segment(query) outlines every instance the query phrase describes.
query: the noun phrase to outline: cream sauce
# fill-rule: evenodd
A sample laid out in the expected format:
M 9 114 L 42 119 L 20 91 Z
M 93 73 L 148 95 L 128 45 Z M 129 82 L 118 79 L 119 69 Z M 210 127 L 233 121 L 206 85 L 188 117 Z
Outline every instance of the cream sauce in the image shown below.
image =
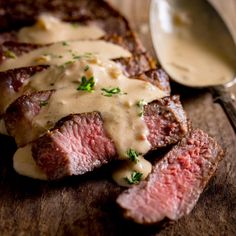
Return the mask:
M 151 173 L 152 169 L 152 164 L 148 161 L 142 157 L 140 156 L 137 163 L 136 163 L 129 161 L 123 161 L 123 163 L 113 172 L 112 177 L 113 179 L 118 185 L 126 187 L 130 187 L 132 185 L 127 180 L 128 178 L 131 182 L 133 179 L 132 180 L 132 175 L 135 171 L 137 173 L 141 173 L 142 175 L 140 179 L 140 181 L 143 180 Z M 139 182 L 138 180 L 137 183 Z
M 9 59 L 0 65 L 0 71 L 28 66 L 40 65 L 45 64 L 51 66 L 47 69 L 34 75 L 21 89 L 17 96 L 29 91 L 39 91 L 53 89 L 55 90 L 48 102 L 42 108 L 40 112 L 33 120 L 33 126 L 38 132 L 35 139 L 54 126 L 58 120 L 70 114 L 75 114 L 96 111 L 100 112 L 104 121 L 104 125 L 107 132 L 114 142 L 120 158 L 127 160 L 127 151 L 131 148 L 144 155 L 150 148 L 150 144 L 147 139 L 149 133 L 143 118 L 139 113 L 143 110 L 137 104 L 142 100 L 148 103 L 152 101 L 168 95 L 148 82 L 128 78 L 123 74 L 121 69 L 112 59 L 131 56 L 131 53 L 117 45 L 100 40 L 90 41 L 91 40 L 58 42 L 32 51 L 14 59 Z M 76 33 L 71 31 L 71 25 L 62 22 L 50 16 L 42 16 L 38 21 L 35 26 L 25 28 L 20 31 L 18 36 L 21 41 L 29 42 L 46 43 L 68 39 L 72 40 L 77 39 Z M 20 174 L 39 179 L 47 179 L 46 175 L 39 169 L 32 157 L 31 148 L 30 144 L 18 149 L 14 156 L 14 168 Z M 126 165 L 114 174 L 117 184 L 126 185 L 123 182 L 124 176 L 128 177 L 133 170 L 142 173 L 142 180 L 151 172 L 151 164 L 140 156 L 139 161 L 135 164 L 125 160 Z M 95 84 L 92 92 L 78 90 L 83 76 L 87 79 L 93 77 Z M 120 88 L 120 92 L 108 97 L 104 89 Z M 62 27 L 62 36 L 55 38 L 55 32 L 58 32 L 58 28 Z M 96 30 L 89 28 L 87 32 Z
M 113 59 L 123 57 L 128 57 L 132 55 L 126 50 L 114 44 L 100 40 L 96 40 L 94 41 L 76 41 L 68 42 L 68 46 L 65 46 L 61 43 L 57 43 L 52 45 L 48 47 L 43 47 L 24 54 L 16 59 L 7 59 L 4 63 L 0 64 L 0 71 L 28 66 L 39 65 L 45 64 L 48 65 L 61 65 L 62 68 L 66 63 L 70 63 L 75 61 L 81 58 L 86 58 L 92 62 L 97 62 L 98 59 L 94 55 L 98 56 L 104 59 Z M 4 111 L 15 100 L 22 95 L 28 90 L 38 90 L 32 86 L 27 86 L 27 83 L 32 80 L 26 80 L 18 92 L 4 97 Z M 41 87 L 39 88 L 45 90 L 53 88 L 48 84 L 42 81 L 46 78 L 42 75 L 49 72 L 40 72 L 42 73 L 37 73 L 38 81 L 33 83 L 39 83 Z M 55 79 L 57 78 L 57 74 L 55 74 Z M 59 72 L 61 70 L 56 70 Z M 42 77 L 42 79 L 39 78 Z
M 42 172 L 42 171 L 36 164 L 36 163 L 32 157 L 31 150 L 31 146 L 30 144 L 22 148 L 18 148 L 18 149 L 14 155 L 13 164 L 13 166 L 17 173 L 26 176 L 36 179 L 47 180 L 47 178 L 46 174 Z
M 86 25 L 82 25 L 69 23 L 64 22 L 57 18 L 51 15 L 47 14 L 43 14 L 39 16 L 39 17 L 35 25 L 29 27 L 25 27 L 20 30 L 17 35 L 18 41 L 25 43 L 44 44 L 48 44 L 62 41 L 73 40 L 96 39 L 100 38 L 100 37 L 104 36 L 104 31 L 97 26 L 93 24 Z
M 207 7 L 205 1 L 201 0 L 186 1 L 186 0 L 160 0 L 153 3 L 152 7 L 154 8 L 151 17 L 151 21 L 154 43 L 161 63 L 172 78 L 178 82 L 188 86 L 206 86 L 222 84 L 231 81 L 236 74 L 236 52 L 236 47 L 226 28 L 221 20 L 217 18 L 212 10 L 206 11 Z
M 148 130 L 142 117 L 139 116 L 140 108 L 136 105 L 141 99 L 148 103 L 154 100 L 165 96 L 166 94 L 158 88 L 147 82 L 141 80 L 131 79 L 124 76 L 116 63 L 107 60 L 101 61 L 97 64 L 91 63 L 89 59 L 83 58 L 63 68 L 53 67 L 33 77 L 28 85 L 38 91 L 48 90 L 48 88 L 57 89 L 51 97 L 47 105 L 42 108 L 40 113 L 33 119 L 33 127 L 41 127 L 42 132 L 45 132 L 45 128 L 49 129 L 61 118 L 71 114 L 99 111 L 103 117 L 105 129 L 114 141 L 120 158 L 124 156 L 127 150 L 131 148 L 140 153 L 145 153 L 150 149 L 150 145 L 147 139 Z M 89 78 L 93 76 L 95 83 L 94 92 L 78 91 L 77 89 L 81 81 L 82 76 Z M 104 96 L 105 92 L 101 89 L 106 88 L 108 89 L 118 87 L 121 92 L 110 97 Z M 117 77 L 112 76 L 110 72 L 115 70 L 120 72 Z M 89 68 L 85 73 L 84 69 L 87 65 Z M 44 83 L 40 83 L 43 79 Z M 54 85 L 50 87 L 51 83 Z
M 121 159 L 127 159 L 126 153 L 128 149 L 132 148 L 138 152 L 144 154 L 150 150 L 150 144 L 147 139 L 148 133 L 148 129 L 142 117 L 139 116 L 140 108 L 136 105 L 141 99 L 148 103 L 159 98 L 166 96 L 166 94 L 158 88 L 147 82 L 128 78 L 123 75 L 118 65 L 112 61 L 108 60 L 104 60 L 98 59 L 86 58 L 82 58 L 64 67 L 52 67 L 32 77 L 30 81 L 26 87 L 30 87 L 36 90 L 47 90 L 52 83 L 51 89 L 57 89 L 50 99 L 47 105 L 43 107 L 40 112 L 33 120 L 33 127 L 38 130 L 37 136 L 46 132 L 49 128 L 53 127 L 56 121 L 69 114 L 73 114 L 96 111 L 100 112 L 103 118 L 105 128 L 109 135 L 113 140 L 119 155 Z M 81 76 L 86 76 L 87 78 L 94 77 L 95 85 L 93 92 L 79 91 L 77 89 L 81 81 Z M 150 169 L 146 161 L 140 161 L 136 166 L 141 172 L 145 178 Z M 120 88 L 121 92 L 110 97 L 104 96 L 104 91 L 100 90 L 103 88 L 113 88 L 116 87 Z M 20 165 L 15 164 L 20 160 L 17 152 L 14 160 L 15 166 L 18 166 L 17 171 L 24 174 L 24 169 L 22 170 Z M 131 166 L 133 171 L 133 165 L 128 165 L 123 171 L 121 170 L 119 176 L 124 175 Z M 85 71 L 84 67 L 90 68 Z M 24 175 L 29 175 L 26 171 Z
M 61 65 L 67 62 L 73 61 L 82 56 L 86 57 L 90 57 L 91 54 L 95 54 L 103 59 L 112 59 L 122 57 L 129 57 L 132 55 L 128 51 L 117 45 L 101 40 L 96 40 L 92 41 L 88 40 L 82 41 L 70 41 L 66 46 L 61 42 L 57 43 L 34 50 L 24 54 L 14 59 L 9 59 L 3 62 L 0 66 L 0 71 L 4 71 L 6 70 L 28 66 L 43 65 Z

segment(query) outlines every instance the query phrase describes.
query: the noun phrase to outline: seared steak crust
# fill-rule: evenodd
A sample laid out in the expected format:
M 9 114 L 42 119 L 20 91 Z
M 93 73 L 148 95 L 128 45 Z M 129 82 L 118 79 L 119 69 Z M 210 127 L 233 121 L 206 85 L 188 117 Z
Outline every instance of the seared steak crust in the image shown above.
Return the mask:
M 41 101 L 42 102 L 41 98 L 43 93 L 50 94 L 54 91 L 49 92 L 38 92 L 22 96 L 14 101 L 8 108 L 4 116 L 6 126 L 9 134 L 14 137 L 16 141 L 19 146 L 25 145 L 30 140 L 23 136 L 22 135 L 22 128 L 25 129 L 18 124 L 28 124 L 24 127 L 28 127 L 32 121 L 33 117 L 38 114 L 39 110 L 38 107 Z M 12 88 L 18 89 L 18 87 L 12 85 L 16 84 L 18 80 L 23 82 L 24 80 L 29 78 L 28 73 L 35 73 L 35 71 L 39 71 L 45 68 L 45 66 L 37 66 L 28 68 L 16 69 L 5 72 L 0 72 L 0 77 L 2 73 L 3 77 L 0 83 L 0 88 L 7 99 L 11 94 L 16 92 Z M 154 70 L 148 71 L 135 77 L 137 79 L 148 81 L 157 86 L 168 94 L 170 91 L 168 80 L 164 74 L 162 74 L 160 69 L 158 70 Z M 31 141 L 35 139 L 41 130 L 34 127 L 34 129 L 30 129 L 31 135 L 29 135 Z M 4 100 L 0 100 L 0 112 L 4 113 Z M 31 109 L 37 107 L 33 112 Z M 178 100 L 176 104 L 180 104 Z M 182 108 L 181 106 L 180 112 L 182 112 Z
M 33 142 L 33 147 L 32 152 L 36 162 L 47 175 L 49 179 L 54 179 L 61 178 L 68 175 L 79 175 L 98 167 L 112 159 L 116 159 L 117 156 L 113 142 L 106 134 L 103 127 L 102 119 L 99 113 L 93 112 L 94 113 L 79 114 L 71 115 L 59 121 L 55 127 L 55 128 Z M 148 138 L 152 146 L 152 149 L 156 149 L 178 142 L 187 132 L 187 120 L 181 120 L 181 115 L 176 116 L 174 110 L 179 110 L 176 114 L 185 112 L 179 107 L 181 107 L 178 96 L 172 96 L 152 102 L 145 107 L 144 117 L 150 133 Z
M 26 25 L 30 25 L 34 23 L 40 13 L 45 12 L 49 12 L 65 21 L 76 22 L 84 22 L 97 20 L 101 20 L 104 27 L 106 29 L 117 32 L 122 35 L 126 34 L 127 30 L 129 30 L 128 24 L 125 18 L 121 16 L 119 12 L 117 11 L 104 1 L 91 0 L 69 1 L 54 0 L 50 1 L 44 0 L 27 1 L 27 5 L 24 0 L 10 0 L 6 1 L 0 1 L 0 8 L 5 10 L 1 12 L 0 19 L 0 27 L 1 31 L 11 31 L 17 29 Z
M 45 69 L 49 67 L 47 66 L 34 66 L 32 67 L 28 67 L 16 69 L 8 70 L 9 71 L 0 72 L 0 92 L 2 96 L 2 98 L 0 101 L 0 118 L 3 113 L 4 113 L 6 104 L 16 96 L 17 98 L 17 94 L 24 83 L 25 82 L 32 76 L 36 73 L 39 72 L 43 71 Z
M 43 103 L 44 105 L 48 100 L 54 91 L 53 90 L 49 91 L 38 92 L 30 95 L 24 95 L 19 98 L 11 105 L 9 107 L 4 115 L 4 119 L 8 134 L 14 138 L 17 144 L 23 144 L 25 145 L 35 139 L 40 133 L 45 130 L 39 127 L 35 127 L 32 123 L 33 119 L 40 111 Z
M 152 172 L 147 180 L 143 181 L 138 185 L 132 187 L 124 192 L 118 197 L 117 202 L 124 211 L 124 215 L 138 223 L 150 224 L 159 222 L 166 218 L 173 220 L 177 220 L 184 215 L 189 214 L 195 205 L 200 195 L 211 177 L 216 170 L 219 162 L 223 156 L 223 152 L 221 148 L 214 139 L 210 138 L 207 134 L 200 130 L 195 130 L 185 138 L 168 153 L 165 157 L 155 164 Z
M 183 135 L 187 133 L 188 129 L 186 117 L 180 102 L 178 96 L 171 96 L 173 97 L 168 97 L 155 101 L 148 105 L 144 109 L 144 115 L 145 121 L 150 131 L 149 140 L 152 145 L 154 150 L 157 147 L 163 147 L 169 144 L 175 143 L 180 140 Z M 41 134 L 46 130 L 39 127 L 34 126 L 32 122 L 34 117 L 39 113 L 41 108 L 40 105 L 43 102 L 47 102 L 53 92 L 52 89 L 51 91 L 37 92 L 30 95 L 25 95 L 19 98 L 9 106 L 4 116 L 7 131 L 10 135 L 14 137 L 18 146 L 23 146 L 32 141 L 36 139 Z

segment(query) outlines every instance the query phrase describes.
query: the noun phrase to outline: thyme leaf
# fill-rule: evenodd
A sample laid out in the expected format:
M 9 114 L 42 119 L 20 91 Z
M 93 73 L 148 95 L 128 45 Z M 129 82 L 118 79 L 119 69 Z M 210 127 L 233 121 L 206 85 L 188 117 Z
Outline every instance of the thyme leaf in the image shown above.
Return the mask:
M 131 177 L 130 178 L 126 177 L 124 178 L 126 182 L 127 180 L 128 184 L 133 185 L 133 184 L 137 184 L 139 183 L 141 179 L 143 174 L 139 172 L 135 171 L 134 171 L 131 173 Z
M 73 55 L 73 59 L 77 60 L 81 59 L 81 56 L 77 55 Z
M 63 46 L 68 46 L 69 45 L 68 42 L 64 41 L 62 43 Z
M 9 50 L 5 51 L 4 52 L 4 56 L 8 57 L 6 58 L 11 58 L 15 59 L 16 58 L 16 54 L 12 51 Z
M 71 26 L 75 28 L 78 28 L 79 27 L 79 23 L 75 22 L 71 23 Z
M 105 88 L 100 89 L 105 93 L 102 93 L 102 95 L 109 97 L 111 97 L 116 94 L 120 94 L 121 93 L 121 89 L 119 87 L 115 87 L 113 88 L 109 88 L 111 89 Z
M 80 85 L 78 85 L 80 86 L 76 89 L 79 90 L 91 92 L 95 89 L 93 89 L 95 84 L 94 78 L 93 76 L 88 79 L 87 80 L 86 76 L 82 76 Z
M 85 72 L 89 70 L 89 65 L 86 65 L 84 69 Z
M 61 68 L 65 68 L 66 66 L 71 64 L 75 62 L 73 61 L 68 61 L 64 63 L 59 66 Z
M 129 149 L 127 152 L 127 154 L 130 160 L 134 162 L 135 163 L 136 163 L 140 160 L 138 159 L 139 153 L 133 149 Z

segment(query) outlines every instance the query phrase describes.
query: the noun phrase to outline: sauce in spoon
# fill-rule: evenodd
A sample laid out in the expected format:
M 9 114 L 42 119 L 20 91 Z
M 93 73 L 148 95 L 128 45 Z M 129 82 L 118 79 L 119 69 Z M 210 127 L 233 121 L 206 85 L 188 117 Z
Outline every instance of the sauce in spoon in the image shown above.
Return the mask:
M 200 87 L 224 84 L 232 80 L 236 72 L 236 47 L 222 20 L 216 14 L 213 8 L 207 6 L 208 2 L 201 0 L 157 0 L 152 2 L 151 9 L 151 23 L 154 45 L 161 63 L 165 69 L 176 82 L 189 86 Z

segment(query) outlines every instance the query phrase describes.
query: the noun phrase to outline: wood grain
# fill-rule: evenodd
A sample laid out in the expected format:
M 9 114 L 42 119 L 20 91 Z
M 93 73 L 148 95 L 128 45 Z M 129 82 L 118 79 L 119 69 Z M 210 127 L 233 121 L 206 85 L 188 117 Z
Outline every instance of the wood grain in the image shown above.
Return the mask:
M 115 204 L 116 197 L 123 190 L 111 181 L 109 168 L 105 167 L 98 171 L 84 176 L 71 178 L 52 183 L 48 183 L 29 179 L 18 175 L 12 170 L 12 155 L 15 147 L 13 141 L 0 135 L 0 236 L 19 235 L 90 235 L 94 236 L 99 235 L 146 235 L 179 235 L 183 236 L 196 235 L 223 235 L 232 236 L 236 235 L 236 161 L 235 157 L 236 149 L 236 139 L 235 134 L 227 119 L 221 107 L 213 101 L 211 94 L 206 90 L 191 90 L 172 83 L 174 93 L 181 93 L 183 103 L 189 117 L 193 121 L 193 126 L 201 128 L 216 138 L 226 151 L 225 159 L 221 162 L 216 174 L 191 214 L 174 223 L 169 224 L 164 227 L 157 226 L 147 227 L 137 225 L 122 218 Z M 111 2 L 123 12 L 127 17 L 147 48 L 153 53 L 148 26 L 148 7 L 149 1 L 139 0 L 112 0 Z

